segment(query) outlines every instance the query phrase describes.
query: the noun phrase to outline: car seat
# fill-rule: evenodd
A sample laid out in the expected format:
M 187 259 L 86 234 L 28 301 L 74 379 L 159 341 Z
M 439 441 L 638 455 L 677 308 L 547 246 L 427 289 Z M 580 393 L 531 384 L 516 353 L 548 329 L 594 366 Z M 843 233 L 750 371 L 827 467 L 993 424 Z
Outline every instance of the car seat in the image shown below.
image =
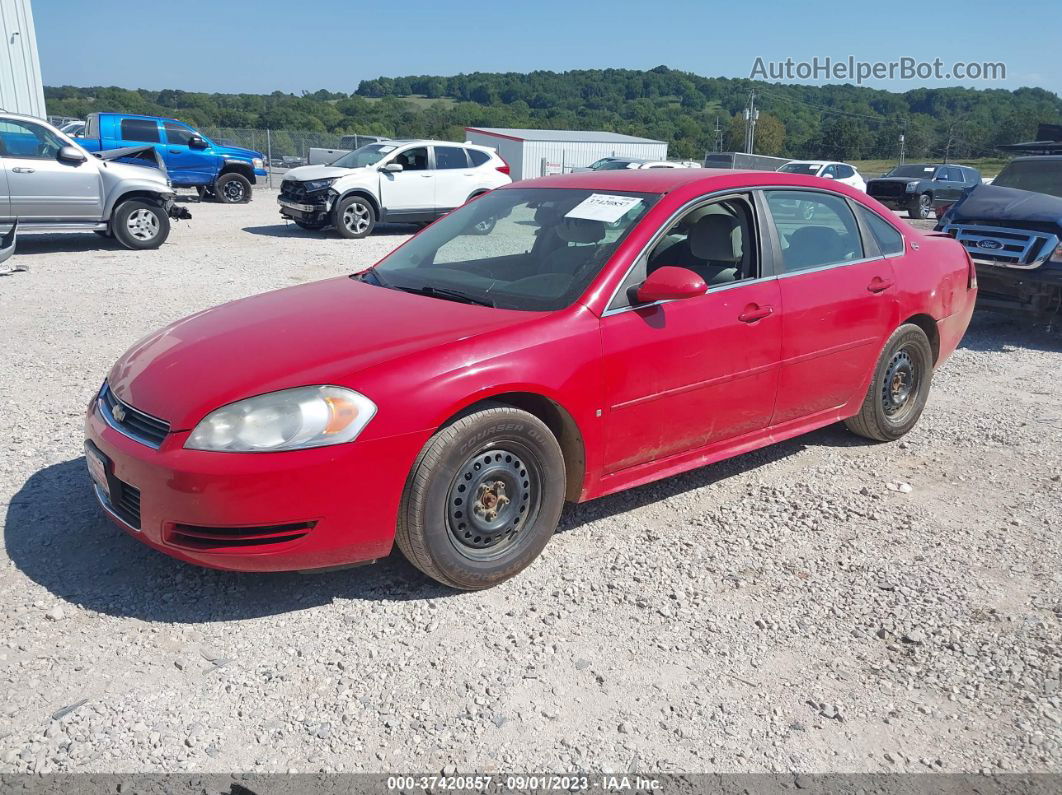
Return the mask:
M 784 264 L 787 270 L 797 270 L 845 261 L 848 253 L 843 237 L 834 229 L 826 226 L 802 226 L 787 237 L 788 246 L 783 253 Z

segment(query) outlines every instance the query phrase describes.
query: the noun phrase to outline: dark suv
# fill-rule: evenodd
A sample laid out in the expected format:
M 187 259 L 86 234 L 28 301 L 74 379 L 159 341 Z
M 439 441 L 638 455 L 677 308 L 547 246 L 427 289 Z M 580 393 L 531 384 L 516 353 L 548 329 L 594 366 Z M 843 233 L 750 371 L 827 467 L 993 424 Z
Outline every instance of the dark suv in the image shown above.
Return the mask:
M 976 265 L 980 287 L 978 307 L 1021 312 L 1046 318 L 1058 315 L 1062 305 L 1062 155 L 1018 157 L 1006 166 L 990 185 L 981 185 L 946 212 L 937 224 L 937 229 L 957 239 L 967 250 Z
M 981 184 L 981 176 L 978 170 L 970 167 L 944 164 L 900 164 L 880 178 L 867 181 L 867 194 L 894 210 L 907 210 L 910 218 L 927 219 L 932 211 L 941 209 L 956 202 L 973 189 Z

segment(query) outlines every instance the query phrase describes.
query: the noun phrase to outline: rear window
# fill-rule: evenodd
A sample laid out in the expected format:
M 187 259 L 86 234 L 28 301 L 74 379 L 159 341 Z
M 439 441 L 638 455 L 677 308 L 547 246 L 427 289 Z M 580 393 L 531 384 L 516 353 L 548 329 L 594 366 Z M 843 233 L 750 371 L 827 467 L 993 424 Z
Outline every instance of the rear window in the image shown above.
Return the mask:
M 473 166 L 477 167 L 487 163 L 490 157 L 487 153 L 479 150 L 469 149 L 467 151 L 468 155 L 472 162 Z
M 865 224 L 869 229 L 882 254 L 886 256 L 903 253 L 904 247 L 902 235 L 890 224 L 875 213 L 861 206 L 857 205 L 859 211 Z
M 161 142 L 157 121 L 144 119 L 123 119 L 120 124 L 120 132 L 122 140 L 155 143 Z

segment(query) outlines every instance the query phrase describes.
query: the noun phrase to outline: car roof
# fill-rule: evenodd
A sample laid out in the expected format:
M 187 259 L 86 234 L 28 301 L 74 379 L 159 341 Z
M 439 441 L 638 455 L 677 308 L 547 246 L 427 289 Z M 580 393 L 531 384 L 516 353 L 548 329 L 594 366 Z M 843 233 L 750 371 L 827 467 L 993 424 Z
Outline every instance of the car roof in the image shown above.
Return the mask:
M 486 151 L 494 151 L 493 147 L 474 144 L 470 142 L 463 142 L 445 141 L 429 139 L 384 139 L 386 140 L 375 141 L 370 143 L 383 145 L 392 144 L 397 146 L 418 145 L 445 146 L 465 148 L 471 148 L 480 149 Z
M 664 194 L 681 188 L 694 187 L 709 192 L 719 189 L 755 187 L 764 185 L 797 186 L 832 189 L 836 192 L 849 193 L 844 187 L 832 181 L 806 175 L 769 171 L 692 168 L 661 169 L 601 170 L 547 176 L 515 182 L 498 190 L 514 187 L 583 189 Z

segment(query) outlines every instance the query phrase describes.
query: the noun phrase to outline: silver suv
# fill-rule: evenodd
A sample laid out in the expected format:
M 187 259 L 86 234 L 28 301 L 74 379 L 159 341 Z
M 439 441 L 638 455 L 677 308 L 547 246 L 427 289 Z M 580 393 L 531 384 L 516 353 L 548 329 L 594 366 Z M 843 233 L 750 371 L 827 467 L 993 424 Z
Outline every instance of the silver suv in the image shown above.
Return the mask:
M 163 165 L 152 147 L 137 147 L 90 154 L 67 136 L 40 119 L 0 112 L 0 229 L 17 220 L 19 232 L 90 231 L 113 237 L 128 249 L 157 249 L 168 237 L 171 218 L 190 218 L 189 210 L 174 203 L 174 193 Z M 119 160 L 140 159 L 144 166 Z

